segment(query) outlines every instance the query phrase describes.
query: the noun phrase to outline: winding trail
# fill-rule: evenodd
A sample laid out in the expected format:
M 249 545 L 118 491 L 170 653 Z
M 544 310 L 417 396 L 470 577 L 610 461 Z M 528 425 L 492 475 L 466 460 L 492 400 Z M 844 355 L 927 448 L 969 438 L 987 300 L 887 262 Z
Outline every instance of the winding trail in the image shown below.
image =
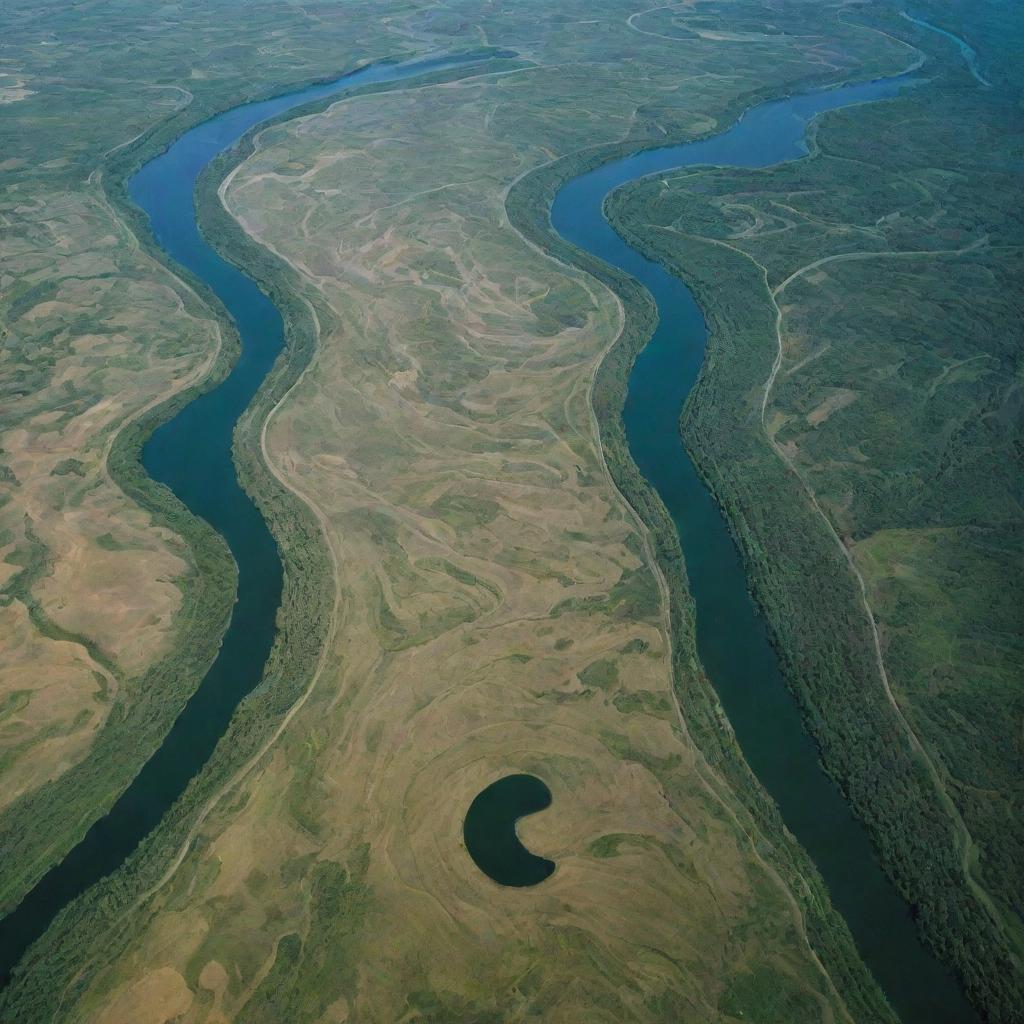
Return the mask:
M 639 34 L 663 39 L 674 42 L 684 41 L 685 37 L 665 35 L 640 28 L 635 24 L 635 19 L 663 10 L 682 10 L 686 8 L 679 4 L 663 4 L 634 13 L 624 20 L 627 27 Z
M 837 254 L 819 258 L 799 268 L 773 288 L 769 285 L 767 268 L 741 249 L 719 240 L 698 236 L 691 236 L 701 241 L 720 245 L 742 256 L 758 267 L 764 277 L 766 287 L 776 314 L 776 329 L 777 355 L 765 385 L 761 408 L 761 424 L 768 434 L 765 422 L 767 405 L 783 360 L 782 322 L 783 316 L 776 299 L 791 283 L 818 268 L 832 263 L 854 261 L 895 258 L 920 258 L 964 255 L 987 246 L 988 236 L 981 237 L 963 248 L 948 250 L 909 250 L 873 251 Z

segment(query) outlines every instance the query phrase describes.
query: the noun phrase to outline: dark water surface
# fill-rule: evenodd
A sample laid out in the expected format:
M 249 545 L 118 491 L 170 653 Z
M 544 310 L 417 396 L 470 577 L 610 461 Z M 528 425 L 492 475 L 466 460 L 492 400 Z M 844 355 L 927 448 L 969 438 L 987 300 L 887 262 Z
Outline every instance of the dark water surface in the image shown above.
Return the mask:
M 148 216 L 156 241 L 175 260 L 210 285 L 237 324 L 243 350 L 227 378 L 156 430 L 143 449 L 142 463 L 152 478 L 168 486 L 191 512 L 208 521 L 225 539 L 238 566 L 238 598 L 216 659 L 160 746 L 106 816 L 96 821 L 79 844 L 27 894 L 19 906 L 0 922 L 0 983 L 5 982 L 22 955 L 69 902 L 120 866 L 150 832 L 207 761 L 241 700 L 258 685 L 276 634 L 276 617 L 282 594 L 283 569 L 277 546 L 257 508 L 238 483 L 232 458 L 233 429 L 285 345 L 281 313 L 250 278 L 217 254 L 200 234 L 193 207 L 197 177 L 210 161 L 258 124 L 307 103 L 377 83 L 390 83 L 508 53 L 490 52 L 396 64 L 375 64 L 343 77 L 266 100 L 241 105 L 200 124 L 183 134 L 161 155 L 146 163 L 129 181 L 130 197 Z
M 513 774 L 500 779 L 483 790 L 471 804 L 464 822 L 464 840 L 468 851 L 479 868 L 496 882 L 506 886 L 521 887 L 536 885 L 551 875 L 555 868 L 555 862 L 535 855 L 522 845 L 516 831 L 516 822 L 521 818 L 546 809 L 552 802 L 551 792 L 545 783 L 537 777 L 526 774 Z
M 740 557 L 722 514 L 699 477 L 681 441 L 679 423 L 682 407 L 701 369 L 708 335 L 703 315 L 690 291 L 675 277 L 631 248 L 611 227 L 601 212 L 606 195 L 618 186 L 644 176 L 699 164 L 761 168 L 806 155 L 805 130 L 815 115 L 847 105 L 893 97 L 914 82 L 907 75 L 768 102 L 749 110 L 728 131 L 701 141 L 644 152 L 604 165 L 563 185 L 550 211 L 553 226 L 565 239 L 638 279 L 656 299 L 661 322 L 631 372 L 624 418 L 632 458 L 662 498 L 678 529 L 695 604 L 698 653 L 727 713 L 747 761 L 781 809 L 784 820 L 815 861 L 864 958 L 905 1024 L 963 1024 L 977 1019 L 953 976 L 922 944 L 907 907 L 877 863 L 865 831 L 820 765 L 817 746 L 804 728 L 799 708 L 783 679 L 763 621 L 751 599 Z

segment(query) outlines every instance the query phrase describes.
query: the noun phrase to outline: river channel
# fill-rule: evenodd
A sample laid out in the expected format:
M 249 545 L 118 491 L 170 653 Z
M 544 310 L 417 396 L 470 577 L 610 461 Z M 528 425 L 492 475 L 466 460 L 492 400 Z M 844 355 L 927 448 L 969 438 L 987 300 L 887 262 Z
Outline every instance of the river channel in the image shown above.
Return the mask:
M 248 276 L 218 254 L 199 232 L 194 203 L 196 184 L 202 169 L 254 127 L 304 105 L 372 85 L 394 83 L 510 53 L 484 52 L 397 64 L 375 63 L 345 76 L 268 99 L 236 106 L 184 132 L 168 149 L 142 166 L 129 181 L 129 197 L 145 212 L 155 239 L 173 261 L 187 268 L 213 290 L 237 325 L 242 351 L 228 376 L 217 386 L 194 400 L 154 432 L 142 450 L 142 463 L 151 477 L 169 488 L 192 513 L 206 520 L 225 540 L 238 567 L 237 599 L 217 657 L 157 750 L 106 815 L 95 822 L 78 845 L 53 867 L 0 923 L 0 984 L 4 984 L 23 953 L 74 898 L 122 865 L 208 761 L 240 701 L 258 685 L 276 636 L 276 618 L 282 597 L 283 569 L 277 545 L 257 508 L 238 482 L 232 455 L 234 427 L 285 346 L 283 323 L 279 310 Z
M 907 906 L 879 866 L 864 829 L 821 766 L 818 749 L 805 729 L 797 702 L 785 684 L 764 621 L 751 598 L 740 556 L 723 515 L 699 476 L 680 439 L 680 414 L 702 366 L 708 334 L 703 314 L 689 289 L 677 278 L 630 247 L 608 223 L 602 209 L 609 192 L 639 178 L 697 165 L 757 168 L 797 159 L 807 154 L 806 130 L 816 115 L 848 105 L 887 99 L 916 83 L 907 75 L 770 101 L 748 110 L 729 130 L 701 141 L 639 152 L 568 181 L 557 194 L 551 212 L 552 225 L 563 238 L 639 280 L 656 300 L 660 321 L 651 340 L 637 358 L 629 379 L 624 420 L 631 456 L 666 505 L 679 534 L 695 606 L 698 654 L 734 729 L 745 758 L 778 805 L 786 824 L 815 861 L 865 960 L 905 1024 L 963 1024 L 976 1018 L 954 977 L 923 946 Z

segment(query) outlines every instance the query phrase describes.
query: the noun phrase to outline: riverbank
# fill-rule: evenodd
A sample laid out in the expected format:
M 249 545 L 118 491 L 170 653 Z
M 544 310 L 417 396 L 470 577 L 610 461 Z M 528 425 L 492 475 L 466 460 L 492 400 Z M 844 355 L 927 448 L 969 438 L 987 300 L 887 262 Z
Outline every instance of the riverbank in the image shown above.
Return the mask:
M 551 220 L 580 247 L 596 253 L 644 281 L 656 297 L 664 319 L 632 371 L 624 413 L 631 455 L 666 499 L 692 566 L 691 588 L 698 604 L 697 635 L 701 660 L 715 682 L 748 760 L 780 805 L 786 822 L 811 852 L 826 875 L 836 901 L 853 927 L 861 952 L 876 971 L 905 1020 L 970 1020 L 972 1015 L 950 977 L 922 950 L 906 906 L 883 877 L 861 827 L 851 816 L 843 798 L 821 773 L 817 749 L 805 734 L 794 702 L 788 697 L 761 622 L 746 595 L 746 580 L 719 514 L 676 439 L 679 410 L 702 365 L 706 332 L 701 314 L 685 288 L 623 245 L 605 225 L 599 206 L 609 190 L 635 178 L 694 164 L 761 166 L 794 159 L 806 151 L 790 117 L 793 113 L 805 123 L 820 111 L 897 94 L 899 86 L 883 82 L 803 96 L 749 110 L 733 129 L 707 140 L 609 164 L 577 180 L 558 193 Z M 739 327 L 741 336 L 753 340 L 759 336 L 756 319 Z M 743 314 L 734 310 L 730 324 L 743 321 Z M 841 568 L 825 574 L 834 580 Z
M 615 484 L 648 530 L 657 567 L 668 589 L 676 699 L 690 735 L 714 770 L 721 773 L 749 816 L 744 823 L 752 841 L 796 898 L 805 923 L 807 937 L 855 1020 L 897 1021 L 878 986 L 857 953 L 848 928 L 832 904 L 819 871 L 787 829 L 775 805 L 746 762 L 721 704 L 697 657 L 693 599 L 687 585 L 686 568 L 676 529 L 663 502 L 640 472 L 630 455 L 622 419 L 630 371 L 636 358 L 648 342 L 659 319 L 651 294 L 631 277 L 565 242 L 552 227 L 547 213 L 562 184 L 636 149 L 632 146 L 613 149 L 575 155 L 538 169 L 516 183 L 505 202 L 510 222 L 525 238 L 559 260 L 587 271 L 620 298 L 625 320 L 618 338 L 601 363 L 591 392 L 605 459 Z

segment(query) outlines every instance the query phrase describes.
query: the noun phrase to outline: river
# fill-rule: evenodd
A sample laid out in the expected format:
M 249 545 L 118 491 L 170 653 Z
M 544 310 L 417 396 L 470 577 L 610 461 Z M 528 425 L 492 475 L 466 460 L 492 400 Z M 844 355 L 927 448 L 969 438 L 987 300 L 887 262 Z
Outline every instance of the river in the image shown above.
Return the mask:
M 623 419 L 632 458 L 665 503 L 678 531 L 695 606 L 698 654 L 732 725 L 746 760 L 778 805 L 786 824 L 815 861 L 864 958 L 904 1024 L 961 1024 L 977 1019 L 952 974 L 923 946 L 907 906 L 879 866 L 864 829 L 821 766 L 817 747 L 805 729 L 798 705 L 785 683 L 764 622 L 749 594 L 746 576 L 728 525 L 682 444 L 679 423 L 683 405 L 701 370 L 707 342 L 706 320 L 689 289 L 677 278 L 630 247 L 612 228 L 603 214 L 603 201 L 612 190 L 636 179 L 689 166 L 766 167 L 807 155 L 806 130 L 813 117 L 836 108 L 893 97 L 914 83 L 908 75 L 767 102 L 749 110 L 729 130 L 701 141 L 645 151 L 604 165 L 563 185 L 551 210 L 551 223 L 563 238 L 639 280 L 658 304 L 659 327 L 636 361 L 629 380 Z
M 92 824 L 83 839 L 29 891 L 17 908 L 0 921 L 0 983 L 5 982 L 22 955 L 70 901 L 121 866 L 158 823 L 210 757 L 240 701 L 258 685 L 277 633 L 276 618 L 282 597 L 283 569 L 277 545 L 259 511 L 238 482 L 232 455 L 234 428 L 286 344 L 279 310 L 249 277 L 219 255 L 199 232 L 194 205 L 195 186 L 202 169 L 255 126 L 309 103 L 371 85 L 392 83 L 483 60 L 481 53 L 396 64 L 374 64 L 339 78 L 267 99 L 236 106 L 184 132 L 168 149 L 142 166 L 129 181 L 129 196 L 146 214 L 155 238 L 171 259 L 208 283 L 237 325 L 242 351 L 225 380 L 193 401 L 155 431 L 143 449 L 142 463 L 152 478 L 168 486 L 192 513 L 208 521 L 225 540 L 238 567 L 238 595 L 218 655 L 162 743 L 107 814 Z M 508 56 L 495 50 L 485 56 Z

